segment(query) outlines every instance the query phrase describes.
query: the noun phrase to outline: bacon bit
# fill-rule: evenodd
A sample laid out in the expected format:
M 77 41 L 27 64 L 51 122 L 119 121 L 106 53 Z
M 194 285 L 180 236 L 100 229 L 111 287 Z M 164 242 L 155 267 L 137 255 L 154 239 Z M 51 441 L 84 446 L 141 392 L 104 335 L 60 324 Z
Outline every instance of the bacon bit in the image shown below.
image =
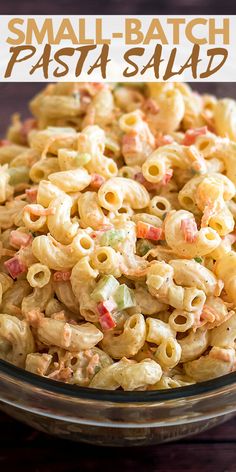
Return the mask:
M 123 136 L 122 141 L 122 150 L 123 154 L 127 156 L 127 155 L 131 153 L 135 153 L 142 152 L 142 143 L 140 138 L 136 130 L 131 130 L 131 131 Z
M 173 175 L 173 169 L 169 169 L 163 177 L 162 181 L 162 185 L 164 185 L 164 186 L 168 184 L 171 179 Z
M 163 230 L 162 228 L 158 228 L 154 226 L 147 223 L 145 223 L 141 221 L 140 220 L 137 224 L 137 238 L 147 239 L 152 240 L 159 241 L 157 240 L 163 239 Z
M 187 130 L 183 139 L 182 144 L 183 145 L 189 146 L 193 144 L 195 144 L 196 138 L 199 136 L 205 135 L 208 131 L 208 130 L 207 126 L 203 126 L 203 127 L 192 129 Z
M 94 174 L 91 175 L 91 178 L 90 187 L 95 190 L 98 190 L 105 181 L 105 178 L 99 174 L 94 173 Z
M 135 180 L 140 183 L 150 192 L 157 190 L 160 185 L 159 183 L 159 185 L 155 183 L 149 182 L 146 180 L 141 172 L 139 172 L 134 175 L 134 180 Z
M 150 183 L 145 179 L 145 178 L 142 173 L 143 172 L 139 172 L 134 175 L 134 180 L 138 181 L 140 183 L 145 186 Z
M 10 245 L 18 249 L 22 247 L 25 247 L 30 245 L 33 239 L 32 235 L 30 234 L 28 234 L 18 230 L 12 230 L 10 234 Z
M 189 243 L 193 243 L 196 241 L 197 237 L 198 230 L 197 225 L 194 219 L 190 218 L 186 218 L 188 219 L 183 219 L 181 222 L 181 230 L 183 233 L 185 241 Z
M 10 275 L 13 279 L 15 279 L 21 274 L 27 271 L 27 267 L 20 259 L 17 255 L 12 258 L 4 262 L 4 265 Z
M 164 186 L 168 184 L 171 179 L 173 175 L 173 169 L 169 169 L 163 177 L 162 181 L 158 183 L 153 183 L 146 180 L 142 173 L 143 172 L 139 172 L 134 175 L 134 180 L 135 180 L 143 185 L 149 192 L 156 191 L 162 186 Z
M 158 133 L 158 135 L 156 137 L 156 147 L 160 147 L 165 145 L 172 144 L 174 141 L 173 137 L 169 135 L 163 135 L 162 133 Z
M 53 275 L 53 280 L 57 282 L 60 281 L 66 281 L 70 280 L 71 275 L 71 271 L 56 271 Z
M 116 304 L 112 300 L 108 300 L 104 302 L 101 302 L 97 305 L 97 309 L 99 313 L 99 321 L 101 326 L 104 331 L 114 328 L 116 325 L 116 323 L 111 314 L 111 310 L 112 311 L 116 308 Z
M 25 194 L 26 192 L 27 199 L 29 203 L 36 203 L 37 199 L 38 188 L 29 188 L 28 190 L 27 188 Z
M 146 100 L 144 107 L 145 111 L 150 113 L 154 115 L 158 114 L 160 112 L 160 108 L 157 104 L 153 99 L 150 98 Z
M 7 146 L 12 144 L 9 140 L 5 139 L 1 139 L 0 142 L 0 147 L 2 147 Z
M 23 121 L 20 131 L 21 136 L 25 142 L 27 142 L 27 138 L 29 133 L 31 130 L 36 128 L 37 127 L 37 123 L 36 119 L 32 118 L 29 118 Z

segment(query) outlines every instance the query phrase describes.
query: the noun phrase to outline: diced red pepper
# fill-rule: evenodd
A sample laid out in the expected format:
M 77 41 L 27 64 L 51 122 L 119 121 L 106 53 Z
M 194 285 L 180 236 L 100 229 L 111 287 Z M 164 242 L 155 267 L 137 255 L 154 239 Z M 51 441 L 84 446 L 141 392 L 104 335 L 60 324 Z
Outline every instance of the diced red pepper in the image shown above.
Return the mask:
M 100 314 L 99 321 L 103 331 L 105 331 L 113 328 L 117 325 L 116 324 L 110 313 L 110 312 L 105 313 L 107 314 L 101 315 Z
M 30 245 L 33 239 L 31 234 L 28 234 L 18 230 L 12 230 L 10 234 L 10 239 L 9 239 L 11 246 L 15 247 L 16 248 L 26 247 Z
M 7 146 L 12 144 L 9 140 L 5 139 L 1 139 L 0 142 L 0 147 L 2 147 Z
M 71 275 L 71 271 L 56 271 L 53 275 L 54 282 L 55 281 L 66 281 L 70 280 Z
M 184 138 L 182 142 L 183 145 L 189 146 L 195 143 L 197 137 L 200 136 L 204 135 L 206 134 L 208 130 L 207 126 L 204 126 L 200 128 L 190 129 L 186 131 Z
M 15 279 L 21 274 L 27 271 L 27 267 L 20 259 L 17 255 L 3 263 L 5 264 L 4 265 L 10 275 L 13 279 Z
M 26 189 L 25 192 L 27 196 L 27 199 L 29 203 L 36 203 L 37 199 L 37 197 L 38 189 L 36 188 L 29 188 L 31 189 Z
M 153 240 L 157 241 L 163 239 L 163 230 L 162 228 L 158 228 L 145 222 L 139 221 L 137 224 L 137 238 L 139 238 Z
M 127 155 L 131 153 L 135 153 L 142 152 L 142 142 L 138 133 L 136 130 L 131 130 L 131 131 L 123 136 L 122 141 L 122 151 L 124 155 Z
M 108 301 L 98 303 L 97 307 L 99 314 L 99 321 L 101 326 L 104 331 L 107 330 L 114 328 L 116 325 L 116 323 L 111 314 L 111 313 L 116 307 L 116 303 L 111 300 L 106 300 Z
M 189 243 L 193 243 L 196 241 L 197 237 L 198 230 L 197 225 L 194 219 L 192 218 L 186 218 L 188 219 L 183 219 L 181 222 L 181 229 L 183 233 L 185 241 Z
M 105 178 L 99 174 L 94 173 L 91 177 L 92 177 L 90 184 L 90 187 L 95 190 L 98 190 L 105 181 Z
M 162 185 L 164 185 L 164 186 L 168 184 L 171 179 L 173 175 L 173 169 L 168 169 L 166 173 L 163 177 L 162 181 Z
M 106 300 L 106 301 L 98 303 L 97 308 L 100 315 L 103 315 L 107 313 L 107 311 L 111 312 L 112 311 L 116 308 L 116 305 L 114 301 L 112 300 Z

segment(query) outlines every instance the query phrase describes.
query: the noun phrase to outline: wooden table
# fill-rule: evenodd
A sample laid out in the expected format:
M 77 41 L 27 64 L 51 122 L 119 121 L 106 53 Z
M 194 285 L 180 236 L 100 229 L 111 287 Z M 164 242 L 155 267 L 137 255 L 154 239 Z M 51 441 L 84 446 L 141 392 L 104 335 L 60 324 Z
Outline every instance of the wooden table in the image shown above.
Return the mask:
M 0 472 L 10 471 L 25 472 L 45 472 L 102 471 L 137 472 L 153 471 L 164 472 L 236 472 L 236 419 L 198 436 L 175 443 L 149 447 L 120 449 L 102 448 L 81 444 L 77 444 L 47 436 L 19 423 L 0 413 Z M 0 84 L 1 113 L 0 118 L 0 137 L 4 137 L 4 132 L 9 122 L 10 115 L 17 110 L 23 113 L 24 118 L 29 115 L 26 108 L 26 102 L 41 88 L 42 84 L 23 83 L 19 84 Z M 193 88 L 197 88 L 221 95 L 225 95 L 223 84 L 202 84 L 197 87 L 195 83 Z M 232 84 L 228 94 L 236 97 L 236 84 Z
M 61 440 L 38 432 L 0 413 L 0 468 L 1 472 L 99 472 L 117 472 L 236 472 L 236 418 L 203 434 L 173 443 L 154 446 L 134 448 L 103 448 Z

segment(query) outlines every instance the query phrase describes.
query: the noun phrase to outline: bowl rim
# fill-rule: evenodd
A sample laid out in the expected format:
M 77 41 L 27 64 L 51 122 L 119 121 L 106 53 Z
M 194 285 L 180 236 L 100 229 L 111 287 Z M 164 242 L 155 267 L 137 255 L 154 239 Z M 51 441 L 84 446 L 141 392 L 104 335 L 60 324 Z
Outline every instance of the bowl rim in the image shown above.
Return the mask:
M 225 387 L 232 387 L 236 382 L 236 371 L 217 378 L 186 386 L 170 389 L 143 391 L 127 391 L 98 389 L 67 384 L 59 381 L 57 381 L 29 372 L 6 361 L 0 359 L 0 381 L 1 379 L 1 374 L 5 374 L 12 379 L 37 388 L 42 389 L 47 392 L 62 395 L 69 398 L 85 400 L 90 400 L 103 402 L 107 401 L 113 403 L 160 403 L 166 401 L 180 400 L 186 398 L 192 397 L 197 399 L 198 395 L 210 394 Z

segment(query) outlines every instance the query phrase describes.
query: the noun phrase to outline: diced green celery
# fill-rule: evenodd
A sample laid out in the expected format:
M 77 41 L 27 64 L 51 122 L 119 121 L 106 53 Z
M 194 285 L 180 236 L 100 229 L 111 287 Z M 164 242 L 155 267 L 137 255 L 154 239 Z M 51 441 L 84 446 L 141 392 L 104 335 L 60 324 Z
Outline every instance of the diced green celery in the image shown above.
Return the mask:
M 200 257 L 198 256 L 194 258 L 195 261 L 201 264 L 203 261 L 204 260 Z
M 116 280 L 114 276 L 110 275 L 106 275 L 100 280 L 95 288 L 92 293 L 91 296 L 92 299 L 98 302 L 107 300 L 113 293 L 118 287 L 119 285 L 118 281 Z
M 79 167 L 87 164 L 91 159 L 91 155 L 87 153 L 78 153 L 75 158 L 75 164 Z
M 142 256 L 146 255 L 148 251 L 156 247 L 156 246 L 149 241 L 150 240 L 144 239 L 139 239 L 137 242 L 136 246 L 137 250 L 137 254 L 142 257 Z
M 10 180 L 9 181 L 10 185 L 16 185 L 21 183 L 25 183 L 29 182 L 29 168 L 25 166 L 22 166 L 18 167 L 13 167 L 8 169 L 8 172 L 10 176 Z
M 127 309 L 128 308 L 133 307 L 136 305 L 134 297 L 132 291 L 124 284 L 123 284 L 118 287 L 113 296 L 119 310 Z
M 113 229 L 108 231 L 107 231 L 103 234 L 101 238 L 100 243 L 103 246 L 108 246 L 115 247 L 119 242 L 124 241 L 127 235 L 125 230 L 122 229 L 118 230 Z

